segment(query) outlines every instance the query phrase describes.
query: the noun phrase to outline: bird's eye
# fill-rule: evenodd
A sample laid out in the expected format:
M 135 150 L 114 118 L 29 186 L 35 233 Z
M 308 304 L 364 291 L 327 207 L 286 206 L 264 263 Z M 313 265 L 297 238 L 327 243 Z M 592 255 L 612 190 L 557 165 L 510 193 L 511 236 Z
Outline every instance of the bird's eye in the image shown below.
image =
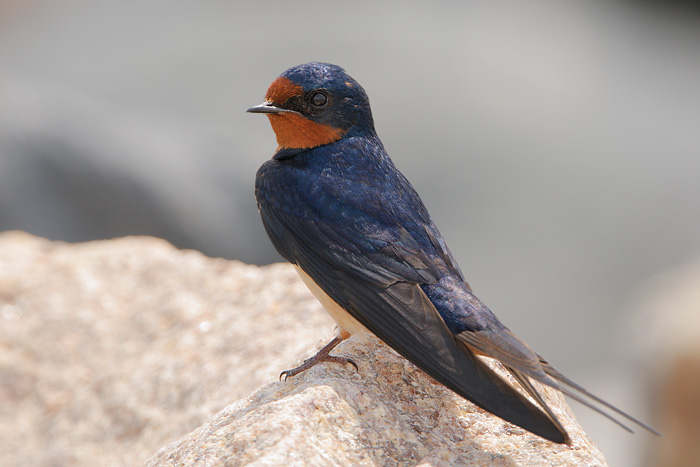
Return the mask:
M 326 105 L 328 101 L 328 98 L 326 94 L 322 92 L 315 92 L 311 97 L 311 102 L 314 106 L 318 107 L 322 107 Z

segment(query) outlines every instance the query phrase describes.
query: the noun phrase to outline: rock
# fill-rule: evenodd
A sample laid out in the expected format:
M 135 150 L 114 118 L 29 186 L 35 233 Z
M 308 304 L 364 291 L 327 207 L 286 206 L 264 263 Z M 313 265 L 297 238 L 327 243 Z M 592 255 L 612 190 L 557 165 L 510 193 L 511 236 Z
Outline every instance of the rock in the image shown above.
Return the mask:
M 546 397 L 573 437 L 574 447 L 554 445 L 478 409 L 436 383 L 371 336 L 353 337 L 339 346 L 333 353 L 350 356 L 359 364 L 359 372 L 346 365 L 322 364 L 284 383 L 277 380 L 280 371 L 296 365 L 332 338 L 333 323 L 287 264 L 258 267 L 204 256 L 196 251 L 180 251 L 160 239 L 135 237 L 78 244 L 51 242 L 19 232 L 0 233 L 0 465 L 136 465 L 153 455 L 147 465 L 431 465 L 607 465 L 601 454 L 583 434 L 560 395 L 547 389 Z
M 209 258 L 195 251 L 181 251 L 156 238 L 134 237 L 77 244 L 51 242 L 19 232 L 0 233 L 0 465 L 90 465 L 131 466 L 140 464 L 165 444 L 195 429 L 226 405 L 250 394 L 261 385 L 278 379 L 279 372 L 291 366 L 333 335 L 333 322 L 299 280 L 291 265 L 279 264 L 261 268 L 234 261 Z
M 376 466 L 600 466 L 608 464 L 577 425 L 563 399 L 552 390 L 543 390 L 573 437 L 574 447 L 553 444 L 499 419 L 465 401 L 431 379 L 369 334 L 352 338 L 338 346 L 333 354 L 350 356 L 360 365 L 357 373 L 352 367 L 333 364 L 321 364 L 287 381 L 268 384 L 249 397 L 230 405 L 202 426 L 176 443 L 166 447 L 147 462 L 147 466 L 241 466 L 245 465 L 266 466 L 290 465 L 309 466 Z
M 635 353 L 647 371 L 653 389 L 654 425 L 665 435 L 647 445 L 649 465 L 662 465 L 666 467 L 700 466 L 697 442 L 700 438 L 700 308 L 700 260 L 664 272 L 651 279 L 640 288 L 641 292 L 632 307 L 637 339 Z

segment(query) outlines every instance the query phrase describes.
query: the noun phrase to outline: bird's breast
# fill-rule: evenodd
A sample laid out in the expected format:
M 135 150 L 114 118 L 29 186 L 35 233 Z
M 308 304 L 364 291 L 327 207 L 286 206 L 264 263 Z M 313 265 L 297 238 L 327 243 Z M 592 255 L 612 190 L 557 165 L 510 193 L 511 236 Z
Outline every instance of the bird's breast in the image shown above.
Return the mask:
M 306 274 L 299 266 L 295 265 L 295 269 L 305 284 L 313 294 L 321 303 L 326 310 L 337 324 L 340 330 L 340 336 L 346 339 L 350 335 L 361 333 L 369 331 L 320 288 L 311 277 Z

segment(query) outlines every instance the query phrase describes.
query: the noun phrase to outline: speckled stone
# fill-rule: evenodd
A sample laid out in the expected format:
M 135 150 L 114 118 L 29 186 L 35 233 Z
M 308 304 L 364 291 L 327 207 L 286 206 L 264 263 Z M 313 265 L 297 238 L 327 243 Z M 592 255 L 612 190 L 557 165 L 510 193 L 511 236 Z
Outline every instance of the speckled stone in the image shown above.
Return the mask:
M 351 356 L 359 365 L 359 372 L 350 367 L 333 364 L 321 364 L 287 381 L 268 384 L 249 397 L 230 405 L 202 426 L 179 441 L 162 449 L 147 465 L 242 466 L 302 465 L 307 466 L 549 466 L 607 466 L 602 455 L 577 425 L 562 398 L 553 391 L 545 391 L 548 400 L 571 434 L 574 442 L 573 447 L 557 445 L 526 432 L 483 411 L 436 383 L 371 335 L 363 335 L 344 341 L 333 354 Z
M 333 335 L 333 323 L 288 264 L 260 267 L 205 256 L 196 251 L 178 250 L 165 241 L 144 236 L 75 244 L 52 242 L 20 232 L 0 233 L 0 466 L 34 466 L 138 466 L 165 444 L 195 429 L 224 407 L 278 378 L 280 371 L 293 365 Z
M 436 383 L 370 335 L 354 337 L 340 345 L 333 354 L 350 356 L 360 365 L 357 372 L 349 365 L 322 364 L 286 382 L 278 382 L 279 371 L 295 366 L 333 337 L 333 323 L 287 263 L 258 267 L 175 249 L 165 241 L 143 236 L 77 244 L 52 242 L 19 232 L 0 233 L 0 451 L 0 465 L 139 465 L 152 456 L 147 465 L 256 466 L 291 465 L 488 466 L 604 466 L 606 460 L 579 429 L 559 394 L 545 390 L 548 399 L 573 437 L 574 447 L 554 445 L 478 409 Z

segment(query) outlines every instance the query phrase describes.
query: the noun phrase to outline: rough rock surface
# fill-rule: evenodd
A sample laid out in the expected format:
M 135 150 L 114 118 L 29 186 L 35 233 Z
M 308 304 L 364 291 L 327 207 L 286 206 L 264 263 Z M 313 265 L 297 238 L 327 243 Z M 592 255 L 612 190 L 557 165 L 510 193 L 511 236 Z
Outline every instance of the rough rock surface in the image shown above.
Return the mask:
M 554 391 L 546 391 L 549 400 L 574 437 L 573 448 L 553 444 L 484 412 L 433 381 L 372 336 L 366 335 L 349 339 L 336 349 L 335 354 L 351 356 L 360 365 L 357 373 L 352 367 L 329 364 L 319 365 L 286 382 L 268 384 L 249 397 L 230 405 L 202 426 L 179 441 L 163 449 L 146 464 L 152 466 L 172 465 L 339 466 L 596 466 L 607 465 L 602 456 L 574 422 L 566 404 Z
M 135 237 L 78 244 L 52 242 L 18 232 L 0 233 L 0 466 L 139 465 L 165 444 L 196 428 L 226 405 L 250 394 L 261 385 L 276 380 L 281 370 L 298 362 L 315 346 L 332 336 L 333 324 L 288 265 L 280 264 L 260 268 L 233 261 L 209 258 L 197 252 L 177 250 L 166 242 L 155 238 Z
M 505 465 L 606 465 L 602 455 L 581 432 L 559 395 L 547 393 L 574 438 L 574 448 L 554 445 L 487 414 L 444 389 L 370 336 L 349 339 L 335 351 L 355 358 L 361 371 L 346 366 L 322 364 L 284 383 L 276 381 L 280 371 L 295 365 L 332 337 L 333 324 L 287 264 L 279 264 L 261 268 L 176 249 L 162 240 L 140 237 L 76 244 L 51 242 L 19 232 L 7 232 L 0 237 L 0 465 L 137 465 L 157 452 L 148 465 Z

